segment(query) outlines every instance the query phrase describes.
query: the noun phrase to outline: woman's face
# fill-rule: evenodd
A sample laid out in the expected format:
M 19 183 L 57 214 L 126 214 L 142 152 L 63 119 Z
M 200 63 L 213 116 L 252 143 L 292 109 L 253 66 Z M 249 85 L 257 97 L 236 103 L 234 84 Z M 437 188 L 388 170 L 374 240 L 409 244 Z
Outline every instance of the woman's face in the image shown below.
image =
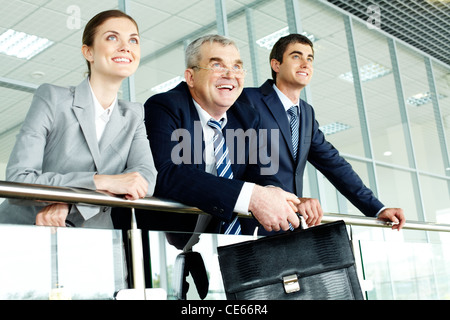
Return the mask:
M 83 45 L 82 50 L 83 54 L 90 64 L 91 68 L 91 77 L 106 77 L 110 79 L 115 79 L 122 80 L 131 75 L 136 71 L 140 61 L 140 40 L 136 26 L 131 20 L 122 17 L 120 18 L 111 18 L 107 20 L 97 28 L 92 46 Z

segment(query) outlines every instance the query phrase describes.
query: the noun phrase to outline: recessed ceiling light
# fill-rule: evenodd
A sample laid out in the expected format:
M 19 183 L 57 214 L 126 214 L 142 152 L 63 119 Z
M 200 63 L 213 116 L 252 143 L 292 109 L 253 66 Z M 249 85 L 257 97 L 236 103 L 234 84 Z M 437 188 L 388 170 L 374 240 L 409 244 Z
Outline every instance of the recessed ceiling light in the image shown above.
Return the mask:
M 0 53 L 1 53 L 23 59 L 29 59 L 41 52 L 53 44 L 53 42 L 45 38 L 41 38 L 37 36 L 27 34 L 23 32 L 19 32 L 11 29 L 9 29 L 0 35 Z
M 391 156 L 392 154 L 392 152 L 390 151 L 386 151 L 382 154 L 385 156 Z
M 351 126 L 339 122 L 336 122 L 321 126 L 319 128 L 325 135 L 329 135 L 349 129 Z
M 388 74 L 392 72 L 391 71 L 390 69 L 384 66 L 377 63 L 371 63 L 361 67 L 359 70 L 361 81 L 364 82 L 375 79 L 379 78 Z M 339 75 L 339 78 L 350 82 L 353 82 L 353 74 L 351 71 L 346 73 Z
M 261 47 L 266 48 L 267 50 L 271 50 L 273 46 L 280 38 L 285 36 L 289 34 L 289 27 L 285 27 L 285 28 L 279 30 L 260 39 L 255 42 Z M 301 34 L 307 37 L 313 42 L 317 40 L 312 34 L 308 34 L 307 32 L 302 32 Z
M 432 101 L 431 93 L 430 92 L 426 92 L 424 93 L 419 93 L 410 97 L 406 99 L 406 102 L 411 105 L 417 107 L 428 103 Z M 447 97 L 441 94 L 438 94 L 438 99 L 443 99 L 441 98 Z
M 31 73 L 32 78 L 37 79 L 41 78 L 45 76 L 45 73 L 40 71 L 36 71 Z
M 173 88 L 179 84 L 180 82 L 184 81 L 184 77 L 178 76 L 176 77 L 171 79 L 152 88 L 150 89 L 154 92 L 159 93 L 165 92 Z

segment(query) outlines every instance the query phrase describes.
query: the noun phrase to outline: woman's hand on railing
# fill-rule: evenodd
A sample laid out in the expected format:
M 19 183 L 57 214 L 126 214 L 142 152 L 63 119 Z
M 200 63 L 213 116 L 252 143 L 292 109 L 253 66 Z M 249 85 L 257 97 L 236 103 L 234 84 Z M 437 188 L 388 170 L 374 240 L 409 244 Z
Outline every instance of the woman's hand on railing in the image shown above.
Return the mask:
M 66 226 L 65 222 L 69 211 L 70 205 L 65 203 L 56 203 L 45 207 L 37 214 L 36 219 L 36 226 L 49 226 L 62 227 Z
M 129 200 L 136 200 L 140 198 L 144 198 L 146 196 L 148 189 L 148 184 L 147 180 L 142 177 L 138 172 L 132 172 L 128 173 L 114 175 L 95 175 L 94 180 L 97 190 L 106 191 L 116 195 L 125 195 L 125 198 Z

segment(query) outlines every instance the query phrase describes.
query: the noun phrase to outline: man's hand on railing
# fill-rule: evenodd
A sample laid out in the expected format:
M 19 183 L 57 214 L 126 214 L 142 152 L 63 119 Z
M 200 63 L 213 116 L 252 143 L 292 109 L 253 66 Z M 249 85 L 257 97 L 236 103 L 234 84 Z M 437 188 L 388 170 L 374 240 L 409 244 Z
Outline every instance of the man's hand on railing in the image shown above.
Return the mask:
M 250 201 L 249 208 L 253 215 L 267 231 L 278 231 L 281 229 L 285 231 L 289 229 L 289 223 L 291 223 L 294 228 L 298 227 L 300 222 L 296 214 L 297 210 L 298 210 L 296 206 L 300 204 L 299 199 L 295 195 L 285 191 L 280 188 L 271 186 L 263 187 L 255 184 Z
M 392 229 L 395 230 L 396 228 L 399 232 L 401 230 L 406 221 L 403 211 L 401 208 L 386 208 L 378 215 L 378 219 L 381 220 L 385 221 L 389 221 L 393 223 Z
M 320 224 L 323 216 L 323 211 L 321 207 L 320 203 L 318 199 L 310 198 L 299 198 L 300 202 L 301 203 L 297 205 L 298 213 L 304 217 L 306 225 L 309 227 L 315 226 Z
M 56 203 L 45 207 L 37 214 L 36 219 L 36 225 L 41 226 L 47 226 L 64 227 L 67 216 L 69 212 L 69 204 L 63 203 Z

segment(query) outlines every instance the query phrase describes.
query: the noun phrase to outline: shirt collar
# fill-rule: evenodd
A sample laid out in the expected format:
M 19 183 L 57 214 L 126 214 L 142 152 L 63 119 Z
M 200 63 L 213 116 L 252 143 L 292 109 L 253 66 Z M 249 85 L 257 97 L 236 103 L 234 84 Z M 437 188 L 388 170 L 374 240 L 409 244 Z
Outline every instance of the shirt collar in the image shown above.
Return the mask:
M 94 106 L 95 114 L 95 118 L 101 118 L 107 122 L 109 119 L 112 113 L 117 101 L 117 94 L 111 105 L 106 109 L 103 108 L 98 100 L 95 95 L 93 91 L 89 81 L 88 81 L 90 89 L 92 94 Z
M 194 99 L 192 99 L 195 107 L 197 111 L 203 128 L 206 127 L 208 127 L 207 123 L 210 119 L 214 119 L 209 115 L 209 113 L 202 108 Z M 221 118 L 222 121 L 221 125 L 222 129 L 226 126 L 227 122 L 227 116 L 226 111 L 223 115 L 222 120 Z
M 279 90 L 275 84 L 273 84 L 273 87 L 275 91 L 280 99 L 283 106 L 286 112 L 287 112 L 288 109 L 294 105 L 290 99 L 282 92 Z M 299 106 L 300 105 L 300 101 L 297 101 L 299 102 L 295 105 Z M 298 110 L 300 110 L 299 107 Z

